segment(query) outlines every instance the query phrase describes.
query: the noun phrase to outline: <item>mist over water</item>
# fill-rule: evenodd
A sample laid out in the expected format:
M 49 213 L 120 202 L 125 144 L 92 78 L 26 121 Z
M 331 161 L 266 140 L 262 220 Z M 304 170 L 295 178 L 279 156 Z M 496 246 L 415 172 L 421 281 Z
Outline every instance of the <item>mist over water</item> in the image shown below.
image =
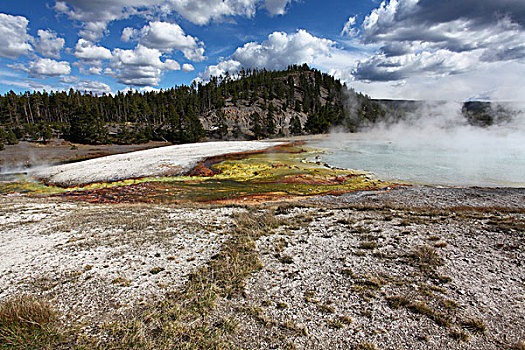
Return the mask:
M 370 171 L 383 179 L 403 182 L 458 186 L 502 186 L 525 187 L 525 119 L 523 113 L 516 115 L 509 123 L 482 128 L 469 125 L 461 112 L 462 105 L 458 103 L 436 103 L 423 106 L 402 121 L 395 123 L 377 125 L 355 134 L 333 132 L 328 139 L 312 142 L 310 146 L 328 150 L 321 158 L 324 162 L 337 167 Z

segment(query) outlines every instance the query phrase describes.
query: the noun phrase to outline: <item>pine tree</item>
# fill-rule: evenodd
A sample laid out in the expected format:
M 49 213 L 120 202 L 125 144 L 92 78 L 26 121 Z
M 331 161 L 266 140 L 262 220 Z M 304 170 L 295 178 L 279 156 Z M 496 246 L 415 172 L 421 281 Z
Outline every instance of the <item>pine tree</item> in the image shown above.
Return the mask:
M 298 135 L 302 133 L 302 128 L 300 120 L 297 116 L 293 116 L 291 119 L 290 124 L 290 133 L 293 135 Z
M 183 130 L 184 130 L 181 141 L 184 143 L 198 142 L 205 136 L 205 132 L 203 127 L 199 119 L 195 113 L 193 107 L 190 105 L 187 112 L 183 117 Z
M 250 123 L 251 127 L 250 130 L 253 134 L 254 139 L 259 139 L 263 137 L 263 127 L 261 117 L 258 112 L 253 112 L 250 117 Z
M 18 139 L 15 133 L 12 129 L 8 129 L 7 134 L 6 140 L 9 145 L 13 145 L 18 143 Z
M 7 142 L 7 134 L 4 129 L 0 127 L 0 144 L 1 142 L 3 147 L 3 143 Z
M 40 127 L 40 137 L 42 138 L 42 142 L 45 143 L 46 143 L 52 138 L 53 134 L 51 127 L 47 124 L 43 123 Z
M 169 132 L 167 138 L 170 142 L 174 143 L 178 143 L 182 142 L 182 125 L 179 114 L 177 112 L 173 103 L 168 106 L 168 118 Z
M 215 125 L 214 125 L 217 131 L 218 137 L 222 139 L 223 138 L 228 134 L 228 126 L 226 123 L 226 117 L 224 112 L 220 107 L 216 112 L 216 118 Z
M 273 135 L 276 133 L 274 116 L 274 109 L 275 109 L 272 103 L 270 103 L 268 107 L 268 111 L 267 115 L 265 119 L 264 128 L 265 129 L 264 136 L 268 136 Z

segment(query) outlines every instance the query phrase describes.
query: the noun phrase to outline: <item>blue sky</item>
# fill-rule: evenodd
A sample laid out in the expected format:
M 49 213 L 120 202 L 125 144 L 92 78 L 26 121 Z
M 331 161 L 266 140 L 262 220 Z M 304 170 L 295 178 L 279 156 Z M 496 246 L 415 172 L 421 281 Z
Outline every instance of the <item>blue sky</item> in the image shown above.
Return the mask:
M 211 76 L 226 73 L 235 74 L 241 67 L 281 69 L 290 64 L 306 63 L 345 81 L 348 86 L 377 98 L 525 100 L 525 89 L 520 79 L 525 75 L 525 2 L 521 0 L 464 0 L 460 2 L 449 0 L 328 1 L 305 0 L 43 0 L 8 1 L 0 3 L 0 42 L 4 43 L 0 48 L 0 93 L 39 90 L 61 90 L 74 89 L 111 93 L 132 88 L 140 90 L 160 89 L 207 79 Z

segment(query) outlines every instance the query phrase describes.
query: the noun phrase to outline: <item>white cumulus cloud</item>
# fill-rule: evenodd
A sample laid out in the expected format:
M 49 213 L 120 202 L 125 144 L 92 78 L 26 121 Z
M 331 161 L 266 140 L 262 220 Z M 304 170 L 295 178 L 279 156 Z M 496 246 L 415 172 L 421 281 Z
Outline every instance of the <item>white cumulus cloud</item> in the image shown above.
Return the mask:
M 448 2 L 438 1 L 393 0 L 384 2 L 364 19 L 358 33 L 349 21 L 342 31 L 346 34 L 358 35 L 361 41 L 367 44 L 381 45 L 380 51 L 359 63 L 354 73 L 356 79 L 368 81 L 392 81 L 405 79 L 423 74 L 428 76 L 460 73 L 469 70 L 475 70 L 487 62 L 520 61 L 525 64 L 525 2 L 518 0 L 495 1 L 483 0 L 463 0 L 455 6 L 449 6 Z
M 112 94 L 112 90 L 109 85 L 105 83 L 97 81 L 88 81 L 84 80 L 79 82 L 75 85 L 75 89 L 84 92 L 91 92 L 97 95 L 101 95 L 104 93 L 108 94 Z
M 351 16 L 347 21 L 344 26 L 341 32 L 341 35 L 344 36 L 344 35 L 353 36 L 357 35 L 359 31 L 355 28 L 357 16 Z
M 38 30 L 37 34 L 38 38 L 35 45 L 36 50 L 40 53 L 45 57 L 60 58 L 60 52 L 63 48 L 65 44 L 65 40 L 63 38 L 59 38 L 55 32 L 48 30 Z
M 56 61 L 52 59 L 44 58 L 38 58 L 38 59 L 29 63 L 27 67 L 23 66 L 20 66 L 21 69 L 27 71 L 31 76 L 38 77 L 55 77 L 63 75 L 67 75 L 71 73 L 71 68 L 69 62 L 65 61 Z
M 205 59 L 203 55 L 204 51 L 204 44 L 196 38 L 186 34 L 178 24 L 174 23 L 155 21 L 148 24 L 139 31 L 128 27 L 123 29 L 122 37 L 123 41 L 138 40 L 141 45 L 150 48 L 157 49 L 163 52 L 171 52 L 174 50 L 178 50 L 182 51 L 185 57 L 190 60 L 199 62 Z
M 55 11 L 81 23 L 82 27 L 80 34 L 85 40 L 96 41 L 102 38 L 107 32 L 108 24 L 113 21 L 125 19 L 135 15 L 151 18 L 167 17 L 175 13 L 187 20 L 198 25 L 205 25 L 213 21 L 221 21 L 230 17 L 240 16 L 252 18 L 260 7 L 266 9 L 270 15 L 281 15 L 285 13 L 288 6 L 293 0 L 166 0 L 57 0 L 54 6 Z
M 193 69 L 195 69 L 193 65 L 186 63 L 182 65 L 182 70 L 185 72 L 190 72 L 195 70 Z
M 24 16 L 14 16 L 2 13 L 0 13 L 0 56 L 14 59 L 32 50 L 32 48 L 29 42 L 33 39 L 31 37 L 27 32 L 27 27 L 29 22 Z
M 143 13 L 152 13 L 148 8 L 153 8 L 166 0 L 66 0 L 64 1 L 56 1 L 54 8 L 57 13 L 62 14 L 73 20 L 78 21 L 82 24 L 82 28 L 80 32 L 81 37 L 89 41 L 97 41 L 107 33 L 107 27 L 110 22 L 127 18 L 132 15 Z
M 95 45 L 91 42 L 84 39 L 80 38 L 77 43 L 75 47 L 74 55 L 78 58 L 89 61 L 100 60 L 104 60 L 111 59 L 112 55 L 110 50 L 104 47 Z
M 175 11 L 183 17 L 191 22 L 200 25 L 208 24 L 212 20 L 220 20 L 225 17 L 234 16 L 238 16 L 253 17 L 256 12 L 258 0 L 202 0 L 198 1 L 184 0 L 170 0 L 166 2 L 171 11 Z
M 275 32 L 270 34 L 267 39 L 260 43 L 250 42 L 238 48 L 229 59 L 223 61 L 216 65 L 208 66 L 204 72 L 200 74 L 200 79 L 207 81 L 212 76 L 217 76 L 223 74 L 227 71 L 231 73 L 236 73 L 241 67 L 252 68 L 281 69 L 285 68 L 289 65 L 306 63 L 312 65 L 319 61 L 329 64 L 331 58 L 334 58 L 341 54 L 341 50 L 337 49 L 334 41 L 328 39 L 316 37 L 304 30 L 299 30 L 295 33 L 289 34 L 282 32 Z
M 270 14 L 273 15 L 282 15 L 286 13 L 286 6 L 294 0 L 265 0 L 265 7 Z
M 148 48 L 140 44 L 134 50 L 115 49 L 113 52 L 112 67 L 119 82 L 123 84 L 135 86 L 155 86 L 159 84 L 163 72 L 170 70 L 180 70 L 180 64 L 172 59 L 161 60 L 162 54 L 161 50 Z

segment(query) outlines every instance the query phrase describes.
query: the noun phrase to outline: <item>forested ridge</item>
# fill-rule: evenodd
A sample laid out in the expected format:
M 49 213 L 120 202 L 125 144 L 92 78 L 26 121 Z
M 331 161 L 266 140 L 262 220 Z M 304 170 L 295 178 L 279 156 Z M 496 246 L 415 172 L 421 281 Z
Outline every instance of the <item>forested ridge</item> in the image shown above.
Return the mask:
M 381 106 L 364 95 L 354 92 L 332 76 L 311 68 L 306 65 L 290 66 L 286 70 L 278 71 L 243 69 L 235 78 L 228 75 L 212 78 L 207 84 L 194 83 L 190 86 L 183 85 L 164 90 L 138 93 L 135 89 L 110 95 L 105 94 L 98 96 L 91 93 L 72 90 L 56 92 L 27 92 L 19 95 L 11 91 L 0 97 L 0 148 L 4 143 L 11 144 L 23 139 L 44 142 L 54 137 L 61 137 L 72 142 L 92 144 L 120 143 L 125 144 L 146 142 L 152 140 L 162 140 L 178 143 L 194 142 L 206 139 L 257 139 L 282 135 L 310 134 L 327 132 L 332 126 L 340 126 L 352 132 L 364 122 L 372 122 L 386 113 Z

